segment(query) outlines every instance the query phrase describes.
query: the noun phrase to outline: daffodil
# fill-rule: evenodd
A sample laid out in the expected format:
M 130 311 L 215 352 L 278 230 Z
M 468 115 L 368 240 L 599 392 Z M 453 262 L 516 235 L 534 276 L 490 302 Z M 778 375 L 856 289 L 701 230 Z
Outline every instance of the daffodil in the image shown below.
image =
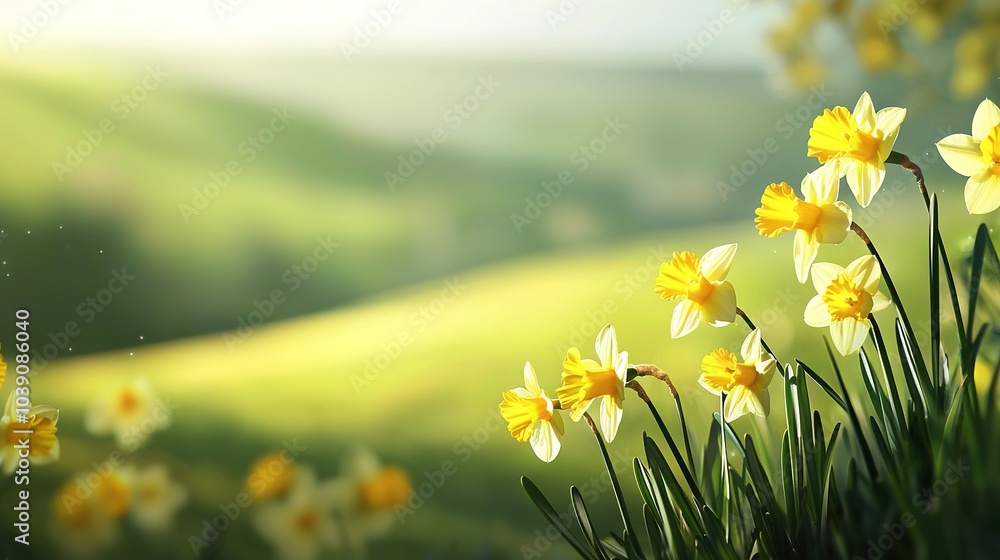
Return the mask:
M 11 391 L 7 400 L 4 414 L 0 420 L 0 427 L 5 435 L 0 452 L 0 461 L 4 474 L 9 475 L 17 469 L 19 461 L 24 459 L 35 465 L 50 463 L 59 459 L 60 453 L 60 444 L 56 435 L 59 411 L 52 406 L 44 405 L 30 406 L 30 402 L 19 407 L 17 400 L 16 391 Z M 19 422 L 19 409 L 27 421 Z M 26 401 L 27 397 L 20 397 Z
M 557 392 L 561 407 L 571 411 L 570 416 L 575 421 L 579 421 L 595 399 L 603 397 L 600 413 L 601 432 L 609 443 L 615 438 L 622 416 L 628 357 L 627 352 L 623 351 L 619 353 L 616 334 L 612 325 L 608 324 L 597 335 L 595 347 L 600 363 L 587 359 L 582 359 L 579 350 L 574 347 L 569 349 L 563 365 L 562 383 Z
M 7 364 L 3 360 L 2 356 L 0 356 L 0 386 L 2 386 L 5 380 L 7 368 Z
M 807 280 L 809 268 L 816 258 L 820 244 L 837 244 L 845 239 L 852 221 L 852 211 L 847 204 L 837 200 L 840 178 L 832 168 L 822 167 L 804 177 L 801 186 L 803 198 L 799 198 L 787 183 L 772 184 L 767 187 L 761 199 L 761 207 L 756 210 L 756 226 L 760 234 L 766 237 L 773 238 L 792 230 L 796 230 L 793 245 L 793 256 L 797 278 L 801 284 Z
M 834 345 L 842 355 L 849 355 L 859 350 L 871 328 L 870 313 L 889 307 L 890 300 L 877 289 L 882 275 L 875 257 L 869 255 L 861 257 L 850 263 L 846 269 L 831 263 L 815 263 L 811 271 L 814 286 L 818 293 L 807 304 L 804 315 L 805 322 L 812 327 L 829 327 Z
M 294 484 L 295 470 L 291 464 L 291 460 L 281 451 L 274 451 L 263 456 L 256 460 L 251 467 L 245 483 L 245 491 L 253 500 L 268 500 L 285 494 Z
M 901 124 L 907 114 L 905 109 L 894 107 L 885 108 L 875 113 L 870 95 L 866 92 L 860 96 L 853 113 L 843 106 L 825 110 L 823 114 L 815 119 L 811 128 L 807 155 L 818 159 L 821 164 L 835 166 L 840 177 L 846 175 L 848 184 L 861 206 L 866 207 L 883 183 L 885 175 L 884 163 L 891 152 Z
M 769 412 L 769 398 L 767 388 L 773 377 L 774 358 L 764 350 L 759 329 L 754 329 L 745 339 L 741 347 L 742 361 L 738 360 L 735 354 L 723 348 L 717 349 L 704 357 L 702 363 L 702 373 L 698 382 L 706 389 L 715 395 L 726 394 L 724 414 L 726 422 L 731 422 L 749 412 L 765 418 Z
M 166 465 L 158 464 L 144 468 L 135 475 L 133 502 L 131 509 L 131 516 L 139 528 L 149 533 L 163 533 L 172 527 L 175 513 L 187 500 L 188 494 L 184 487 L 171 479 Z
M 404 470 L 396 466 L 381 464 L 373 451 L 362 446 L 352 450 L 344 457 L 340 477 L 328 483 L 323 490 L 342 518 L 345 536 L 350 548 L 359 553 L 365 549 L 367 541 L 386 533 L 397 523 L 405 520 L 414 511 L 406 506 L 414 493 L 410 478 Z
M 564 425 L 558 411 L 553 409 L 553 402 L 539 386 L 536 375 L 530 363 L 526 362 L 524 368 L 524 386 L 503 393 L 503 401 L 500 405 L 501 414 L 508 423 L 508 431 L 520 442 L 529 442 L 537 457 L 546 462 L 551 462 L 560 451 L 560 440 L 564 432 Z
M 311 469 L 301 466 L 297 472 L 295 485 L 291 488 L 285 500 L 264 504 L 253 518 L 254 526 L 264 539 L 270 542 L 276 549 L 277 557 L 283 560 L 309 560 L 317 558 L 323 549 L 336 550 L 341 546 L 342 540 L 341 532 L 332 515 L 333 505 L 329 498 L 329 494 L 316 481 L 315 475 Z
M 152 432 L 166 428 L 170 423 L 170 411 L 168 405 L 158 398 L 149 382 L 144 378 L 138 378 L 95 400 L 85 418 L 85 426 L 92 435 L 114 434 L 118 446 L 128 451 L 132 451 L 138 448 L 148 439 Z
M 959 174 L 969 177 L 965 187 L 965 200 L 969 212 L 973 214 L 982 214 L 990 212 L 1000 207 L 1000 109 L 990 99 L 985 99 L 978 107 L 972 120 L 972 135 L 957 133 L 946 137 L 937 143 L 937 147 L 944 161 Z
M 674 253 L 671 260 L 661 265 L 654 291 L 664 299 L 671 300 L 682 298 L 681 302 L 675 307 L 671 322 L 671 338 L 679 338 L 693 331 L 701 321 L 716 327 L 725 326 L 735 321 L 736 311 L 736 297 L 733 285 L 725 279 L 730 269 L 737 250 L 737 244 L 728 244 L 710 250 L 701 258 L 692 252 Z
M 118 467 L 107 473 L 102 473 L 98 483 L 92 489 L 98 504 L 105 515 L 113 519 L 121 518 L 127 513 L 134 503 L 134 492 L 136 476 L 136 469 L 132 464 Z
M 68 481 L 56 493 L 52 505 L 54 519 L 51 528 L 56 541 L 68 556 L 76 558 L 92 558 L 99 555 L 118 538 L 118 527 L 114 519 L 106 514 L 100 504 L 96 495 L 92 493 L 81 499 L 79 483 L 75 481 Z

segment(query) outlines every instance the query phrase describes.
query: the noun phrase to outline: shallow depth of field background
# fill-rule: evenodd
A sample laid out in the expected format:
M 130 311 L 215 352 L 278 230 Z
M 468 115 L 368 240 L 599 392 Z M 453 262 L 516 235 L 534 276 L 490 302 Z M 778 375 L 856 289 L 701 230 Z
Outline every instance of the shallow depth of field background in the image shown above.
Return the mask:
M 701 356 L 719 346 L 736 347 L 746 333 L 742 325 L 700 330 L 679 342 L 668 339 L 671 305 L 652 293 L 656 268 L 675 250 L 703 251 L 728 241 L 741 244 L 730 281 L 780 359 L 800 358 L 826 373 L 820 333 L 801 324 L 801 311 L 814 292 L 794 281 L 789 238 L 763 240 L 752 226 L 761 191 L 770 182 L 798 183 L 817 163 L 805 157 L 809 125 L 823 107 L 852 106 L 866 89 L 877 106 L 909 107 L 896 148 L 924 166 L 930 189 L 941 194 L 943 230 L 954 256 L 962 253 L 977 222 L 965 213 L 960 178 L 939 160 L 932 144 L 949 133 L 968 132 L 975 106 L 986 96 L 996 98 L 996 72 L 988 65 L 988 80 L 954 79 L 956 50 L 979 21 L 942 12 L 937 36 L 907 35 L 896 44 L 898 59 L 879 65 L 887 55 L 830 21 L 805 30 L 819 52 L 800 56 L 776 43 L 774 31 L 793 24 L 804 9 L 777 2 L 499 2 L 401 1 L 387 22 L 384 2 L 334 3 L 205 0 L 135 5 L 116 0 L 96 0 L 44 8 L 34 1 L 4 4 L 0 52 L 0 335 L 4 357 L 12 353 L 15 309 L 31 309 L 33 344 L 55 358 L 35 361 L 33 399 L 60 408 L 61 461 L 33 470 L 33 557 L 54 557 L 48 507 L 56 487 L 114 451 L 113 439 L 88 435 L 82 418 L 94 398 L 140 375 L 177 406 L 171 426 L 129 457 L 136 465 L 164 461 L 190 494 L 171 534 L 153 542 L 127 530 L 103 558 L 193 558 L 189 538 L 238 494 L 253 459 L 294 439 L 307 450 L 297 459 L 326 479 L 338 475 L 342 453 L 362 443 L 421 485 L 450 461 L 455 472 L 369 548 L 369 558 L 521 558 L 547 527 L 518 486 L 523 473 L 568 508 L 568 484 L 584 485 L 602 473 L 598 449 L 585 425 L 569 424 L 561 455 L 546 466 L 497 423 L 500 393 L 521 384 L 523 362 L 530 359 L 549 393 L 555 390 L 566 346 L 579 345 L 589 355 L 597 328 L 612 320 L 631 361 L 661 364 L 681 391 L 696 440 L 706 432 L 716 400 L 696 384 Z M 861 212 L 844 182 L 841 193 L 883 252 L 904 296 L 922 294 L 926 236 L 922 203 L 908 173 L 891 166 L 882 192 Z M 252 530 L 252 507 L 225 532 L 221 558 L 272 558 L 272 549 Z M 641 433 L 654 427 L 645 409 L 628 399 L 622 429 L 610 451 L 624 457 L 641 454 Z M 99 311 L 87 305 L 122 268 L 136 278 Z M 823 247 L 819 259 L 845 263 L 865 252 L 851 237 L 840 247 Z M 573 557 L 556 542 L 538 553 L 553 559 Z M 985 27 L 985 52 L 996 57 L 995 27 Z M 260 308 L 269 311 L 259 327 L 242 328 Z M 616 522 L 596 505 L 590 509 L 609 529 Z M 61 336 L 70 320 L 82 325 L 77 336 Z M 286 115 L 282 131 L 269 130 L 276 114 Z M 926 310 L 912 301 L 918 331 Z M 652 385 L 653 398 L 668 399 L 664 388 Z

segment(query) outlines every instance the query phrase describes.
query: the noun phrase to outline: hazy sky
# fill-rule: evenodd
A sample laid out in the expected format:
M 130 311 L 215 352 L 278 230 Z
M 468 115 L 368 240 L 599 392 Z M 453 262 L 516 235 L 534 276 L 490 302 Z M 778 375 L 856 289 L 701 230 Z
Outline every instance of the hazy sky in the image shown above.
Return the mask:
M 580 57 L 628 57 L 662 61 L 682 52 L 699 33 L 706 46 L 702 62 L 730 65 L 754 64 L 767 56 L 761 44 L 761 30 L 780 15 L 773 3 L 748 5 L 748 0 L 698 2 L 689 0 L 392 0 L 360 0 L 349 2 L 327 2 L 316 0 L 186 0 L 154 1 L 100 0 L 9 0 L 0 5 L 0 16 L 9 54 L 57 47 L 87 45 L 191 51 L 252 51 L 283 49 L 338 53 L 356 37 L 358 27 L 371 29 L 370 52 L 478 52 Z M 725 8 L 733 11 L 726 24 L 718 20 Z M 388 14 L 389 5 L 396 5 L 396 14 Z M 378 13 L 388 20 L 384 25 L 378 22 Z

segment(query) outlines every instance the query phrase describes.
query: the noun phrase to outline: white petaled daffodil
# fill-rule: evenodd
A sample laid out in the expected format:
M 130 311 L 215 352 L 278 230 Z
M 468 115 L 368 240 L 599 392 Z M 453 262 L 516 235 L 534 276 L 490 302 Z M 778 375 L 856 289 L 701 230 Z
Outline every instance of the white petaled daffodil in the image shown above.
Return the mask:
M 23 451 L 28 453 L 27 457 L 31 464 L 40 465 L 53 462 L 60 458 L 60 444 L 56 435 L 59 411 L 52 406 L 44 405 L 30 406 L 30 402 L 23 407 L 17 405 L 16 391 L 11 391 L 7 400 L 3 415 L 0 419 L 0 429 L 5 436 L 0 453 L 0 464 L 5 475 L 9 475 L 16 470 Z M 26 418 L 27 422 L 19 422 L 19 409 Z M 26 448 L 21 444 L 28 443 Z
M 967 208 L 971 214 L 982 214 L 991 212 L 1000 207 L 1000 109 L 990 99 L 985 99 L 978 107 L 972 120 L 972 135 L 958 133 L 943 138 L 936 145 L 944 161 L 956 172 L 968 178 L 964 191 Z
M 131 514 L 133 520 L 139 528 L 149 533 L 164 533 L 173 526 L 175 512 L 187 502 L 188 494 L 184 487 L 171 479 L 166 465 L 156 464 L 145 468 L 137 472 L 135 476 Z
M 870 313 L 889 307 L 890 300 L 878 290 L 881 272 L 875 257 L 869 255 L 858 258 L 845 268 L 831 263 L 815 263 L 811 272 L 814 286 L 818 294 L 808 301 L 803 318 L 807 324 L 814 327 L 829 327 L 834 345 L 843 356 L 859 351 L 871 327 Z
M 867 207 L 875 193 L 880 189 L 885 177 L 884 163 L 892 151 L 900 126 L 906 115 L 906 109 L 895 107 L 884 108 L 875 113 L 869 93 L 863 92 L 852 114 L 843 105 L 827 110 L 815 119 L 810 130 L 807 155 L 818 159 L 821 164 L 835 166 L 840 177 L 846 175 L 848 184 L 861 206 Z
M 738 360 L 734 353 L 720 347 L 704 357 L 702 363 L 702 373 L 698 382 L 710 392 L 716 395 L 726 394 L 724 413 L 726 422 L 731 422 L 748 413 L 763 417 L 767 416 L 770 409 L 767 389 L 774 375 L 774 358 L 763 349 L 760 329 L 754 329 L 745 339 L 741 347 L 742 361 Z
M 151 385 L 145 378 L 140 377 L 103 396 L 92 403 L 85 418 L 86 429 L 93 435 L 102 435 L 113 433 L 119 447 L 128 451 L 133 451 L 142 445 L 153 431 L 160 430 L 169 426 L 171 412 L 166 404 L 158 398 Z
M 325 485 L 324 491 L 341 516 L 348 546 L 359 555 L 363 555 L 368 541 L 387 533 L 395 524 L 403 522 L 408 515 L 412 515 L 414 510 L 406 505 L 414 494 L 410 478 L 401 467 L 390 465 L 382 465 L 373 451 L 367 448 L 359 447 L 350 451 L 343 459 L 341 476 Z
M 700 259 L 696 254 L 686 251 L 682 253 L 674 252 L 671 260 L 661 265 L 653 291 L 666 300 L 682 299 L 674 309 L 671 322 L 671 338 L 679 338 L 693 331 L 701 321 L 718 328 L 735 322 L 736 310 L 736 295 L 733 285 L 725 280 L 736 254 L 737 244 L 728 244 L 711 249 Z
M 317 483 L 314 472 L 309 467 L 300 467 L 296 473 L 295 483 L 284 500 L 272 501 L 262 505 L 253 518 L 254 525 L 260 535 L 275 547 L 277 557 L 283 560 L 312 560 L 318 557 L 322 550 L 340 548 L 342 541 L 341 531 L 332 517 L 333 505 L 329 491 Z
M 558 411 L 554 409 L 552 401 L 540 387 L 530 362 L 526 362 L 524 368 L 524 386 L 503 393 L 503 401 L 499 405 L 502 416 L 508 422 L 508 430 L 518 442 L 529 442 L 537 457 L 545 462 L 552 462 L 560 451 L 560 441 L 564 431 L 563 421 Z
M 846 203 L 838 200 L 840 178 L 835 169 L 825 166 L 809 174 L 803 180 L 801 186 L 803 198 L 799 198 L 787 183 L 772 184 L 767 187 L 761 199 L 761 207 L 756 210 L 755 226 L 763 237 L 773 238 L 789 231 L 795 230 L 793 253 L 796 277 L 801 284 L 807 281 L 810 267 L 816 259 L 820 244 L 839 244 L 847 237 L 852 219 L 852 211 Z
M 570 411 L 571 420 L 579 421 L 595 399 L 603 397 L 600 413 L 600 426 L 605 439 L 609 443 L 614 440 L 621 421 L 625 394 L 625 381 L 628 365 L 628 355 L 626 351 L 619 352 L 616 334 L 612 325 L 608 324 L 598 333 L 595 346 L 600 363 L 587 359 L 582 359 L 579 350 L 574 347 L 569 349 L 563 364 L 562 383 L 557 392 L 561 407 Z

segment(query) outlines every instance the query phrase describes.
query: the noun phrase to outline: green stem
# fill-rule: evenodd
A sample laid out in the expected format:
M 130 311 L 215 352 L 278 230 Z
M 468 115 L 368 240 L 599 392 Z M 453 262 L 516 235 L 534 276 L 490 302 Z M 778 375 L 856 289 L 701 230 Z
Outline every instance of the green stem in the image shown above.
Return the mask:
M 636 532 L 631 522 L 619 482 L 602 437 L 595 423 L 589 413 L 585 412 L 583 415 L 595 436 L 600 447 L 611 481 L 613 490 L 617 500 L 629 543 L 635 551 L 639 554 L 641 559 L 642 550 L 637 538 Z
M 774 352 L 770 348 L 761 334 L 761 342 L 764 349 L 776 360 L 779 371 L 785 376 L 785 367 L 777 358 Z M 757 328 L 745 312 L 741 308 L 737 307 L 736 312 L 743 320 L 747 326 L 752 331 L 757 329 Z

